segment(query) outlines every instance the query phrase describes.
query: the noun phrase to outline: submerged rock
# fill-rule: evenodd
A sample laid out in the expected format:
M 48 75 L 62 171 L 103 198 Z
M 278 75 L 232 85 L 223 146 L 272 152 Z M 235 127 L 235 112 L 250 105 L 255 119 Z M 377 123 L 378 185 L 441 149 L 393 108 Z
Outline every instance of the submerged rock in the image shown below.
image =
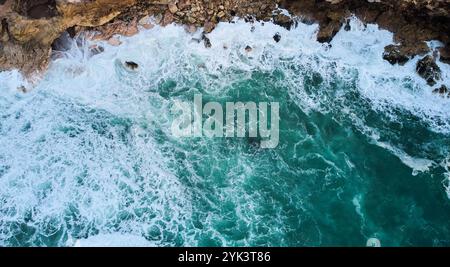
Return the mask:
M 443 47 L 439 49 L 440 57 L 440 61 L 444 62 L 445 63 L 450 64 L 450 47 Z
M 125 64 L 126 67 L 132 70 L 134 70 L 138 69 L 139 65 L 136 63 L 132 61 L 126 61 Z
M 450 43 L 450 18 L 448 1 L 434 0 L 406 0 L 390 1 L 384 0 L 370 1 L 336 0 L 319 1 L 313 0 L 225 0 L 221 1 L 177 0 L 55 0 L 2 0 L 0 6 L 0 70 L 19 68 L 25 74 L 32 72 L 45 70 L 47 66 L 52 44 L 65 30 L 78 28 L 85 31 L 98 32 L 95 38 L 107 41 L 115 45 L 121 43 L 112 38 L 115 34 L 131 36 L 138 32 L 139 26 L 149 30 L 154 25 L 148 20 L 153 17 L 152 22 L 164 26 L 173 23 L 189 25 L 199 28 L 204 27 L 205 34 L 211 32 L 220 21 L 229 22 L 236 16 L 243 18 L 250 23 L 258 21 L 270 21 L 289 30 L 296 26 L 296 20 L 278 9 L 277 6 L 287 9 L 292 15 L 298 15 L 306 22 L 319 22 L 320 28 L 316 38 L 321 42 L 329 42 L 345 23 L 344 30 L 349 30 L 350 26 L 348 18 L 352 13 L 366 23 L 377 23 L 380 27 L 394 32 L 394 42 L 403 44 L 392 51 L 387 51 L 385 57 L 394 64 L 402 64 L 408 58 L 429 52 L 424 41 L 437 39 L 447 46 L 441 49 L 441 61 L 450 63 L 450 53 L 448 47 Z M 210 43 L 205 39 L 205 46 L 209 47 Z M 273 40 L 277 41 L 278 36 Z
M 276 41 L 274 42 L 278 42 L 277 43 L 281 41 L 281 35 L 278 33 L 276 33 L 273 37 L 273 39 Z
M 212 46 L 210 39 L 204 34 L 202 36 L 203 43 L 204 41 L 204 46 L 207 48 L 211 48 Z
M 433 90 L 433 93 L 441 95 L 443 97 L 447 96 L 446 97 L 450 98 L 450 90 L 444 85 L 442 85 L 442 86 Z
M 122 45 L 122 43 L 118 37 L 114 37 L 110 38 L 107 42 L 109 44 L 113 46 L 119 46 L 121 43 Z
M 99 54 L 103 52 L 104 52 L 104 48 L 102 46 L 96 45 L 91 45 L 89 48 L 90 56 L 94 56 Z
M 441 77 L 441 71 L 439 67 L 436 63 L 434 58 L 432 56 L 428 55 L 420 60 L 417 64 L 416 69 L 417 73 L 423 78 L 427 81 L 428 85 L 432 86 L 436 84 L 439 79 L 440 81 Z

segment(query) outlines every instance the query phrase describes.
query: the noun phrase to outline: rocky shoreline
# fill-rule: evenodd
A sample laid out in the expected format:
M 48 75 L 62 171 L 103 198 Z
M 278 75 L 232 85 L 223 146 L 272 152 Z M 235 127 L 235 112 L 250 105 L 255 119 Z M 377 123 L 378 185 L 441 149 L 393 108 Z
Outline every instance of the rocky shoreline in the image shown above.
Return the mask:
M 94 40 L 106 40 L 112 45 L 120 45 L 120 40 L 116 35 L 133 36 L 141 28 L 150 29 L 157 23 L 163 26 L 173 23 L 185 25 L 187 31 L 192 32 L 204 26 L 204 43 L 208 46 L 206 34 L 212 31 L 217 23 L 230 21 L 237 16 L 249 21 L 271 21 L 288 29 L 295 26 L 295 20 L 281 12 L 278 7 L 286 9 L 302 21 L 308 23 L 319 23 L 320 27 L 317 37 L 319 42 L 330 42 L 334 36 L 341 28 L 348 29 L 348 17 L 354 15 L 366 23 L 377 23 L 380 27 L 394 32 L 395 45 L 386 46 L 383 58 L 393 64 L 404 64 L 415 55 L 423 56 L 417 67 L 418 73 L 433 87 L 440 78 L 440 71 L 436 64 L 436 59 L 450 64 L 450 0 L 402 0 L 396 1 L 380 0 L 211 0 L 28 0 L 0 0 L 0 70 L 19 69 L 28 77 L 41 73 L 47 68 L 52 49 L 62 35 L 74 36 L 81 33 L 86 34 Z M 425 56 L 431 52 L 425 41 L 438 40 L 445 45 L 437 51 L 433 51 L 435 56 Z

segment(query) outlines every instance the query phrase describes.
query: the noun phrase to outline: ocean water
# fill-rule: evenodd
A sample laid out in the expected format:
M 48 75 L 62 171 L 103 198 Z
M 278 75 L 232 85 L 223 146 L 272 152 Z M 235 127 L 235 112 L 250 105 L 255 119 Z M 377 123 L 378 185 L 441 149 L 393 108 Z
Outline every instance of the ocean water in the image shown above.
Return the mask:
M 350 31 L 341 30 L 329 46 L 314 41 L 318 26 L 301 24 L 291 32 L 270 23 L 252 25 L 238 20 L 233 23 L 221 23 L 209 36 L 212 46 L 209 50 L 195 40 L 201 33 L 189 34 L 180 26 L 156 27 L 123 40 L 122 46 L 114 47 L 101 43 L 105 51 L 97 56 L 89 53 L 90 41 L 80 40 L 52 62 L 48 72 L 32 91 L 24 94 L 15 89 L 24 82 L 16 71 L 0 73 L 0 246 L 326 246 L 365 246 L 369 238 L 378 238 L 383 246 L 450 246 L 450 100 L 437 96 L 414 71 L 417 57 L 403 67 L 392 66 L 381 58 L 383 47 L 393 42 L 392 33 L 380 29 L 375 25 L 365 25 L 353 17 Z M 260 149 L 251 138 L 175 138 L 169 129 L 174 116 L 170 110 L 174 100 L 191 101 L 196 93 L 201 93 L 205 101 L 228 101 L 280 102 L 280 145 L 275 149 Z M 439 63 L 446 85 L 450 80 L 450 67 Z M 137 71 L 129 71 L 122 65 L 127 60 L 140 64 Z M 272 37 L 278 31 L 282 40 L 277 44 Z M 254 49 L 250 52 L 244 51 L 247 44 Z

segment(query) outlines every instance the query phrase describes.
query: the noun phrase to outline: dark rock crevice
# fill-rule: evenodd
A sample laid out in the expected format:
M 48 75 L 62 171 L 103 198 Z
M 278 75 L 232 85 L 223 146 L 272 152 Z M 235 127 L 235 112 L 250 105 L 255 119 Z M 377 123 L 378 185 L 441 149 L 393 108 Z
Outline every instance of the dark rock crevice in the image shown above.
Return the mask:
M 52 17 L 58 16 L 58 13 L 55 0 L 17 0 L 13 8 L 17 13 L 28 18 L 33 19 L 51 18 Z

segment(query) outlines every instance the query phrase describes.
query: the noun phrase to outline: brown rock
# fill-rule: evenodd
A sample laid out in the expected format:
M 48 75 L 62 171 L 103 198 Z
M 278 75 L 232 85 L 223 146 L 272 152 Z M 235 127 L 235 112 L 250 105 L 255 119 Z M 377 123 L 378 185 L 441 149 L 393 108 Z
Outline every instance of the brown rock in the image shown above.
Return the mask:
M 162 26 L 166 26 L 170 24 L 174 21 L 174 17 L 172 13 L 169 11 L 168 10 L 165 14 L 161 23 Z
M 387 60 L 390 63 L 394 65 L 395 64 L 404 65 L 410 58 L 403 53 L 401 51 L 401 46 L 399 45 L 389 45 L 385 47 L 385 51 L 383 54 L 383 59 Z
M 126 67 L 132 70 L 134 70 L 138 69 L 139 65 L 136 63 L 132 61 L 126 61 L 125 64 Z
M 440 61 L 444 62 L 445 63 L 450 64 L 450 48 L 448 45 L 447 47 L 443 47 L 439 49 L 440 57 Z
M 437 88 L 433 90 L 433 93 L 441 95 L 443 97 L 447 96 L 448 97 L 450 98 L 450 90 L 444 85 L 443 85 L 439 88 Z
M 195 33 L 197 31 L 197 27 L 194 25 L 190 25 L 186 27 L 186 31 L 190 33 Z
M 432 86 L 436 84 L 437 81 L 441 79 L 441 71 L 439 67 L 436 63 L 434 58 L 432 56 L 428 55 L 420 60 L 417 64 L 416 69 L 417 73 L 423 78 L 427 81 L 428 85 Z
M 168 8 L 171 13 L 173 14 L 177 12 L 179 10 L 176 4 L 172 3 L 170 3 L 169 5 L 168 3 Z
M 274 24 L 281 26 L 289 30 L 294 26 L 295 26 L 295 21 L 290 17 L 281 13 L 273 17 L 273 20 Z
M 216 24 L 212 22 L 208 21 L 206 23 L 205 21 L 204 28 L 205 33 L 209 33 L 213 31 L 216 26 Z
M 281 41 L 281 37 L 280 33 L 276 33 L 273 37 L 273 39 L 276 41 L 274 42 L 278 42 L 277 43 Z
M 142 27 L 148 30 L 153 28 L 154 26 L 154 25 L 150 23 L 145 23 L 147 24 L 143 24 Z
M 211 48 L 212 46 L 210 39 L 204 34 L 203 33 L 202 38 L 204 42 L 205 47 L 207 48 Z
M 110 0 L 70 1 L 65 0 L 53 1 L 20 1 L 20 5 L 16 5 L 17 1 L 8 0 L 5 4 L 0 7 L 0 16 L 2 20 L 0 35 L 2 43 L 0 46 L 0 70 L 15 68 L 21 69 L 24 74 L 28 76 L 34 73 L 45 70 L 48 64 L 52 43 L 67 29 L 75 26 L 92 27 L 103 25 L 119 15 L 121 11 L 134 4 L 137 0 L 124 0 L 120 1 Z
M 109 44 L 113 46 L 119 46 L 122 42 L 120 41 L 118 37 L 114 37 L 110 38 L 107 42 Z
M 327 43 L 331 42 L 331 41 L 340 29 L 342 25 L 342 23 L 338 21 L 332 21 L 326 25 L 321 25 L 319 31 L 317 35 L 317 41 L 321 43 Z

